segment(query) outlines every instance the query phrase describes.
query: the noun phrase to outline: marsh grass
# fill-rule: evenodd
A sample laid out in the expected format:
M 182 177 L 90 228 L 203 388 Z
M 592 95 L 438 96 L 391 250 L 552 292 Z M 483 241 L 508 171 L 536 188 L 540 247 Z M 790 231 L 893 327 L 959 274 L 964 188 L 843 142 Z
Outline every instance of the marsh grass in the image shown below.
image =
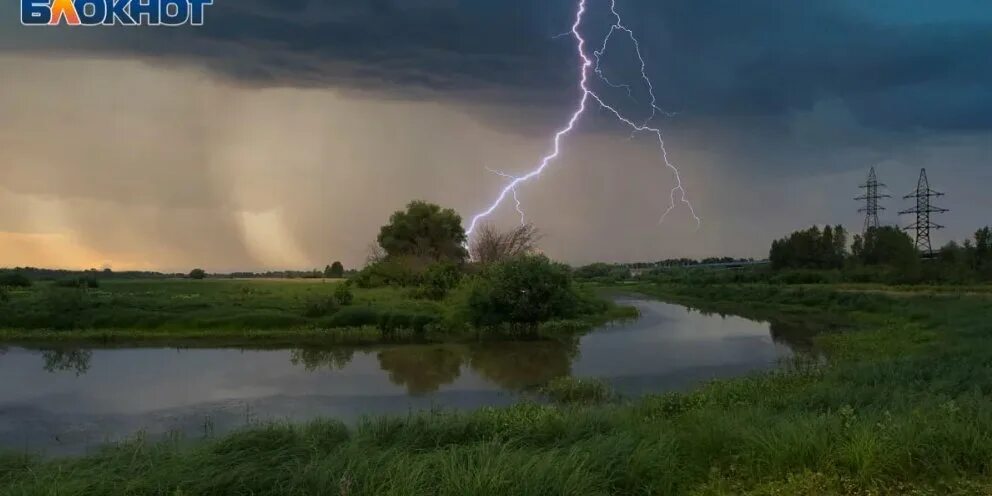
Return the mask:
M 615 396 L 608 384 L 600 380 L 567 376 L 553 379 L 539 389 L 540 393 L 556 403 L 563 404 L 597 404 L 611 401 Z
M 472 329 L 450 319 L 450 302 L 419 299 L 405 288 L 352 289 L 346 305 L 341 304 L 341 283 L 336 281 L 226 280 L 107 280 L 97 289 L 83 287 L 63 288 L 50 283 L 39 283 L 30 288 L 11 292 L 9 301 L 0 304 L 0 342 L 28 345 L 65 344 L 104 346 L 201 346 L 306 345 L 447 342 L 480 339 L 552 338 L 583 333 L 602 322 L 630 316 L 632 309 L 597 300 L 589 292 L 582 293 L 596 303 L 597 312 L 573 320 L 548 322 L 522 330 Z
M 548 405 L 530 403 L 459 413 L 438 411 L 401 417 L 366 419 L 350 428 L 331 420 L 302 425 L 270 424 L 197 443 L 125 443 L 82 458 L 48 460 L 19 456 L 0 457 L 0 494 L 156 494 L 539 495 L 741 494 L 764 495 L 820 495 L 989 494 L 992 489 L 992 359 L 992 299 L 967 296 L 857 296 L 728 285 L 713 292 L 687 286 L 677 297 L 711 312 L 753 306 L 764 312 L 777 308 L 787 316 L 832 314 L 842 327 L 828 327 L 815 340 L 829 360 L 798 359 L 777 370 L 735 379 L 714 382 L 688 392 L 650 396 L 625 402 Z M 640 288 L 673 295 L 678 288 Z M 565 391 L 584 390 L 572 384 L 561 386 Z

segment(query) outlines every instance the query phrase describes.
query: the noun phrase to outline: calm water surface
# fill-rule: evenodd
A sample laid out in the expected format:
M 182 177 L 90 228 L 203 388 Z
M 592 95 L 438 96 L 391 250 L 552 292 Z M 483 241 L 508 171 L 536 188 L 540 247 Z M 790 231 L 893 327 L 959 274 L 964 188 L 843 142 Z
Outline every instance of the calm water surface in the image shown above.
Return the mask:
M 155 436 L 178 431 L 186 437 L 212 435 L 260 420 L 304 420 L 325 415 L 351 421 L 365 414 L 403 413 L 436 407 L 462 409 L 511 403 L 530 387 L 563 375 L 602 378 L 626 396 L 681 389 L 705 380 L 770 368 L 802 344 L 766 323 L 697 313 L 682 307 L 649 300 L 621 299 L 621 303 L 637 306 L 643 315 L 637 321 L 604 327 L 569 344 L 534 342 L 286 350 L 194 349 L 32 350 L 0 347 L 0 449 L 39 451 L 55 454 L 80 453 L 139 432 Z

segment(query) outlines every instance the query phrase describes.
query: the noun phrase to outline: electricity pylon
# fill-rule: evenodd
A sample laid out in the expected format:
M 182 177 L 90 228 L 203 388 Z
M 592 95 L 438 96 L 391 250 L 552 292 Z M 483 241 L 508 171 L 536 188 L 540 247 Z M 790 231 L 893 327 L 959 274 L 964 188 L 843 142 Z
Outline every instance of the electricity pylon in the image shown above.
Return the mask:
M 865 194 L 854 199 L 865 202 L 865 206 L 858 211 L 866 214 L 863 233 L 867 233 L 870 229 L 877 229 L 879 225 L 878 211 L 886 209 L 879 206 L 879 199 L 892 197 L 887 194 L 879 194 L 879 187 L 885 187 L 885 185 L 878 182 L 874 166 L 869 173 L 865 184 L 861 185 L 860 188 L 865 189 Z
M 900 212 L 900 215 L 916 214 L 916 222 L 904 228 L 908 231 L 915 230 L 916 234 L 915 242 L 917 250 L 929 259 L 933 254 L 931 239 L 931 230 L 938 230 L 944 227 L 931 221 L 931 215 L 944 213 L 949 210 L 931 205 L 931 198 L 944 196 L 944 193 L 938 192 L 929 187 L 926 170 L 922 169 L 919 177 L 917 189 L 904 197 L 904 199 L 916 199 L 916 207 Z

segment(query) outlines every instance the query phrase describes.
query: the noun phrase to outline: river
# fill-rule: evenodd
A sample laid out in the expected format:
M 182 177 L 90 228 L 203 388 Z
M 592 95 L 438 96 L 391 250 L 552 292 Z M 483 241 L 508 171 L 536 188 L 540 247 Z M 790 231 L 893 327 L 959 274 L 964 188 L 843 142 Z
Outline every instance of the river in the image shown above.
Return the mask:
M 49 349 L 0 348 L 0 450 L 39 452 L 55 455 L 86 453 L 106 442 L 119 440 L 142 432 L 153 438 L 176 432 L 186 438 L 215 435 L 256 422 L 275 420 L 301 421 L 323 416 L 351 421 L 368 414 L 400 414 L 433 408 L 464 409 L 513 403 L 535 386 L 562 375 L 603 379 L 624 396 L 683 389 L 710 379 L 730 377 L 773 367 L 803 344 L 777 336 L 770 324 L 731 316 L 705 315 L 680 306 L 645 299 L 623 298 L 619 303 L 636 306 L 642 314 L 636 321 L 604 326 L 570 343 L 544 342 L 506 342 L 465 345 L 409 345 L 368 348 L 292 349 Z

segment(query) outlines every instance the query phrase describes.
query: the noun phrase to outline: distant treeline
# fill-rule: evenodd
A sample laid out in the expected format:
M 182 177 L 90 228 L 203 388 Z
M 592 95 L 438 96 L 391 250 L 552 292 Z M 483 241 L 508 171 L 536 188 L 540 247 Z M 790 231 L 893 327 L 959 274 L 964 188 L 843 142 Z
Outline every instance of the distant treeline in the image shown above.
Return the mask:
M 657 267 L 686 267 L 702 265 L 727 264 L 740 263 L 748 263 L 756 261 L 752 258 L 714 257 L 700 259 L 682 258 L 676 258 L 666 259 L 654 262 L 642 262 L 619 264 L 628 268 L 635 269 L 649 269 Z
M 215 278 L 254 279 L 311 279 L 347 277 L 356 273 L 356 270 L 343 270 L 339 273 L 314 269 L 309 271 L 295 271 L 291 270 L 287 271 L 249 272 L 234 272 L 226 274 L 211 274 L 210 277 Z
M 575 276 L 580 279 L 607 283 L 636 278 L 640 280 L 697 284 L 748 283 L 805 284 L 849 282 L 854 283 L 917 284 L 967 284 L 992 282 L 992 227 L 979 228 L 971 238 L 960 242 L 952 241 L 934 252 L 933 256 L 918 251 L 912 238 L 899 228 L 892 226 L 879 227 L 850 237 L 842 226 L 813 226 L 772 242 L 767 265 L 752 265 L 753 259 L 713 258 L 700 260 L 676 259 L 647 264 L 593 264 L 575 269 Z
M 721 266 L 748 265 L 757 262 L 752 258 L 714 257 L 700 259 L 681 258 L 673 259 L 667 259 L 655 262 L 627 263 L 596 263 L 583 266 L 574 269 L 575 277 L 585 280 L 594 280 L 605 282 L 622 280 L 634 277 L 634 270 L 638 271 L 641 277 L 649 277 L 658 273 L 671 271 L 680 268 L 690 269 L 714 266 Z
M 28 278 L 32 280 L 57 280 L 85 278 L 90 279 L 157 279 L 183 277 L 185 274 L 177 274 L 148 271 L 114 271 L 107 269 L 70 270 L 37 268 L 33 267 L 17 267 L 15 268 L 0 268 L 0 279 L 16 275 Z
M 912 238 L 898 227 L 886 226 L 870 229 L 864 233 L 855 235 L 848 251 L 846 233 L 840 226 L 819 228 L 815 226 L 774 242 L 770 254 L 772 268 L 779 272 L 808 270 L 831 271 L 828 278 L 851 282 L 879 282 L 908 284 L 919 283 L 972 283 L 992 281 L 992 228 L 986 227 L 977 230 L 972 238 L 961 242 L 951 241 L 932 254 L 919 252 Z M 812 279 L 828 276 L 823 274 L 815 277 L 810 273 Z
M 345 270 L 339 265 L 329 265 L 323 270 L 313 270 L 303 271 L 297 270 L 254 272 L 237 272 L 221 274 L 209 274 L 197 269 L 189 273 L 168 273 L 149 271 L 114 271 L 110 269 L 67 270 L 59 269 L 47 269 L 31 267 L 0 268 L 0 286 L 19 286 L 23 280 L 34 281 L 101 280 L 145 280 L 183 278 L 222 278 L 245 279 L 261 278 L 296 279 L 336 278 L 345 277 L 354 274 L 355 270 Z M 193 273 L 202 273 L 204 277 L 194 277 Z M 5 283 L 3 281 L 18 281 L 18 284 Z

